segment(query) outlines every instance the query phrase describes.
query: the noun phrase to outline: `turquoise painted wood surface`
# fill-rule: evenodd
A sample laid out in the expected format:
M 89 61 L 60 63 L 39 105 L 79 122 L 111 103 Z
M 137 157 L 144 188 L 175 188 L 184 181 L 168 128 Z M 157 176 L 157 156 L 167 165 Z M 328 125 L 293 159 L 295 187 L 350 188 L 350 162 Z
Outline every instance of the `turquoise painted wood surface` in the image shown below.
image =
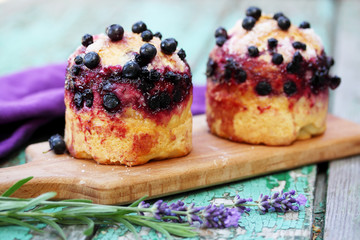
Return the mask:
M 356 21 L 360 21 L 357 13 L 360 8 L 360 2 L 356 0 L 339 1 L 333 0 L 310 1 L 306 0 L 259 0 L 253 1 L 247 0 L 239 1 L 233 0 L 219 1 L 215 0 L 185 1 L 146 0 L 134 1 L 129 0 L 117 1 L 104 0 L 100 2 L 95 0 L 63 1 L 27 0 L 0 0 L 0 75 L 30 67 L 56 62 L 65 62 L 68 56 L 80 43 L 81 36 L 85 33 L 94 34 L 104 32 L 106 26 L 113 23 L 119 23 L 129 31 L 133 22 L 140 20 L 144 20 L 152 31 L 161 31 L 164 37 L 175 37 L 179 42 L 179 46 L 186 50 L 193 73 L 194 84 L 205 84 L 204 72 L 208 53 L 214 45 L 213 31 L 220 25 L 229 28 L 239 19 L 243 17 L 245 9 L 250 5 L 260 6 L 264 12 L 282 11 L 290 17 L 293 23 L 298 23 L 304 20 L 310 21 L 313 27 L 323 40 L 327 52 L 331 54 L 335 53 L 338 61 L 334 68 L 343 78 L 343 83 L 333 98 L 334 111 L 341 116 L 350 118 L 359 122 L 360 116 L 359 88 L 354 87 L 357 79 L 357 63 L 347 49 L 351 46 L 359 46 L 360 37 L 356 27 Z M 301 212 L 283 215 L 274 214 L 262 215 L 255 212 L 241 219 L 239 228 L 227 230 L 200 230 L 200 239 L 216 239 L 220 237 L 224 239 L 309 239 L 313 229 L 313 223 L 322 233 L 325 211 L 326 193 L 320 194 L 322 198 L 313 204 L 315 180 L 318 170 L 318 166 L 309 166 L 299 169 L 285 172 L 169 197 L 165 200 L 172 201 L 180 199 L 202 205 L 214 202 L 220 203 L 226 201 L 232 196 L 239 194 L 244 197 L 256 197 L 261 193 L 268 193 L 277 190 L 294 188 L 309 198 L 309 204 Z M 60 239 L 49 227 L 44 236 L 20 227 L 0 227 L 0 239 Z M 95 232 L 94 239 L 132 239 L 133 235 L 123 228 L 101 227 Z M 64 229 L 69 239 L 84 239 L 82 226 L 71 226 Z M 23 150 L 1 163 L 2 167 L 21 164 L 25 162 Z M 143 239 L 160 239 L 163 237 L 145 228 L 138 228 Z M 41 129 L 37 135 L 43 138 L 32 138 L 32 142 L 45 140 L 49 132 L 49 127 Z M 326 183 L 326 171 L 322 175 L 325 180 L 316 182 L 316 190 Z M 314 237 L 318 239 L 323 235 L 315 232 Z M 348 104 L 345 107 L 342 103 L 345 97 Z

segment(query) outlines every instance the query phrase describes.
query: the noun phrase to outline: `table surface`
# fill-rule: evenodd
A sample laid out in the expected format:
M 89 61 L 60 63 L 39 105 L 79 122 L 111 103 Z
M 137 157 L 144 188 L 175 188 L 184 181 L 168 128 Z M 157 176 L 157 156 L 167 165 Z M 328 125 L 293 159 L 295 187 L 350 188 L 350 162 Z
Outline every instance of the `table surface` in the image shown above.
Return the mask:
M 64 62 L 68 56 L 80 43 L 81 36 L 86 33 L 96 34 L 104 31 L 105 27 L 113 23 L 119 23 L 129 30 L 134 22 L 142 19 L 154 32 L 161 31 L 164 37 L 175 37 L 187 53 L 187 58 L 192 69 L 194 85 L 205 84 L 205 67 L 209 51 L 214 45 L 213 31 L 219 26 L 229 28 L 239 19 L 244 17 L 245 9 L 250 5 L 260 6 L 267 13 L 282 11 L 296 24 L 307 19 L 323 40 L 327 53 L 335 57 L 336 63 L 333 72 L 342 77 L 342 84 L 331 96 L 330 111 L 336 115 L 360 123 L 360 85 L 357 78 L 356 70 L 360 63 L 356 50 L 360 44 L 360 0 L 281 0 L 205 1 L 159 1 L 133 1 L 129 0 L 117 1 L 104 0 L 100 2 L 95 0 L 63 1 L 29 0 L 0 0 L 0 75 L 9 73 L 26 68 L 56 62 Z M 308 166 L 288 171 L 176 195 L 164 198 L 167 201 L 182 200 L 188 203 L 194 202 L 198 205 L 206 205 L 212 202 L 221 203 L 238 194 L 243 197 L 257 197 L 261 193 L 268 194 L 274 191 L 294 189 L 306 195 L 309 200 L 305 208 L 299 212 L 284 214 L 273 213 L 262 215 L 253 210 L 249 216 L 243 216 L 239 223 L 240 227 L 222 230 L 201 229 L 199 238 L 204 239 L 338 239 L 357 239 L 360 233 L 360 209 L 358 203 L 360 195 L 360 155 L 348 158 L 336 160 L 325 164 Z M 107 227 L 99 226 L 90 238 L 83 235 L 84 226 L 69 226 L 64 228 L 68 239 L 132 239 L 133 235 L 122 227 Z M 45 227 L 46 233 L 42 235 L 21 227 L 0 227 L 0 239 L 60 239 L 51 228 Z M 64 119 L 57 119 L 37 131 L 28 144 L 44 140 L 52 133 L 63 131 Z M 21 149 L 0 162 L 1 167 L 23 164 L 25 160 L 24 151 Z M 162 239 L 163 236 L 147 228 L 138 227 L 142 239 Z

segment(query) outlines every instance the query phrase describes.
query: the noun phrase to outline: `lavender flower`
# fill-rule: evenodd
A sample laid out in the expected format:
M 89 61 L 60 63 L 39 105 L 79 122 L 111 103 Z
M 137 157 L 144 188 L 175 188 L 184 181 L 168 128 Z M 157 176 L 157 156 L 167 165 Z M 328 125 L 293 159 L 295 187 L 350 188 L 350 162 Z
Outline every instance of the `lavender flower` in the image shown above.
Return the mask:
M 247 198 L 249 199 L 244 198 L 240 198 L 239 194 L 238 196 L 237 194 L 234 199 L 234 207 L 238 207 L 237 208 L 240 213 L 249 212 L 251 209 L 248 207 L 247 207 L 243 205 L 249 203 L 247 202 L 251 202 L 254 200 L 251 198 Z
M 221 228 L 236 227 L 238 226 L 238 222 L 241 216 L 240 212 L 235 208 L 225 208 L 223 204 L 219 206 L 214 205 L 210 204 L 203 210 L 202 214 L 204 218 L 204 225 L 209 228 Z
M 281 193 L 277 192 L 272 195 L 273 196 L 263 195 L 261 193 L 259 200 L 257 201 L 257 205 L 259 209 L 262 213 L 271 212 L 279 212 L 298 211 L 300 207 L 296 205 L 304 205 L 307 201 L 305 196 L 304 195 L 300 195 L 295 200 L 294 195 L 296 194 L 295 190 L 291 190 L 288 192 L 284 192 L 282 191 Z
M 152 212 L 155 218 L 159 220 L 164 216 L 175 216 L 175 214 L 171 212 L 169 205 L 162 200 L 157 200 L 153 205 L 152 210 L 153 210 Z
M 148 203 L 143 202 L 145 201 L 141 201 L 138 206 L 138 208 L 149 208 L 150 206 L 150 204 Z M 144 216 L 144 212 L 139 211 L 138 213 L 143 216 Z
M 296 199 L 297 203 L 301 206 L 301 205 L 305 205 L 307 201 L 307 199 L 303 194 L 299 194 L 297 198 Z

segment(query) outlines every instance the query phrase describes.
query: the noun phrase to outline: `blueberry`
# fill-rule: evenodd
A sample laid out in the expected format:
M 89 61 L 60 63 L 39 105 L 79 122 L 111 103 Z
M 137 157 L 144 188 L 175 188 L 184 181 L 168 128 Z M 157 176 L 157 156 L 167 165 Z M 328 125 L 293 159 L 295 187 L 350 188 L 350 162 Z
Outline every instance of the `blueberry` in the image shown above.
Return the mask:
M 161 76 L 159 72 L 154 69 L 152 69 L 151 71 L 150 69 L 149 76 L 149 80 L 155 82 L 159 81 L 160 80 L 160 76 Z
M 158 37 L 161 41 L 162 37 L 162 34 L 159 32 L 157 32 L 153 34 L 154 37 Z
M 174 38 L 168 38 L 164 40 L 161 43 L 161 49 L 164 54 L 171 55 L 176 50 L 178 43 Z
M 295 49 L 299 49 L 306 50 L 306 44 L 303 43 L 299 41 L 296 41 L 292 43 L 292 44 Z
M 138 63 L 134 61 L 129 61 L 123 66 L 122 75 L 122 76 L 126 78 L 133 79 L 137 78 L 141 72 L 141 69 Z
M 48 141 L 50 146 L 50 149 L 54 151 L 55 154 L 63 154 L 66 150 L 66 146 L 65 142 L 62 137 L 58 134 L 51 136 Z
M 83 98 L 82 93 L 78 92 L 77 91 L 74 95 L 73 100 L 75 105 L 78 110 L 82 108 L 83 104 Z
M 180 81 L 181 80 L 181 76 L 171 71 L 169 71 L 165 73 L 164 78 L 169 81 L 172 82 L 176 83 Z
M 229 58 L 225 60 L 227 61 L 224 67 L 224 78 L 225 80 L 229 80 L 232 76 L 233 71 L 235 68 L 235 63 L 232 58 Z
M 77 65 L 81 65 L 83 62 L 83 58 L 79 55 L 75 57 L 74 60 L 75 64 Z
M 228 38 L 227 32 L 225 28 L 221 27 L 220 27 L 216 29 L 215 34 L 215 38 L 222 36 L 226 38 Z
M 146 30 L 142 32 L 141 35 L 143 41 L 148 42 L 153 39 L 153 35 L 151 31 L 150 30 Z
M 141 83 L 139 87 L 143 92 L 148 92 L 155 87 L 154 83 L 145 81 Z
M 163 109 L 167 109 L 169 108 L 171 103 L 171 99 L 170 95 L 166 92 L 162 92 L 162 94 L 161 92 L 159 96 L 160 108 Z
M 298 51 L 296 51 L 293 57 L 293 62 L 295 63 L 299 63 L 303 61 L 303 58 L 300 52 Z
M 337 76 L 335 76 L 330 79 L 329 87 L 333 90 L 337 88 L 340 84 L 341 82 L 341 78 Z
M 268 41 L 268 47 L 271 49 L 275 48 L 276 46 L 277 48 L 278 40 L 274 38 L 269 38 Z
M 284 30 L 288 30 L 291 25 L 291 24 L 290 20 L 286 17 L 285 16 L 281 16 L 277 19 L 278 25 L 280 28 L 280 29 Z
M 295 62 L 292 62 L 288 63 L 287 67 L 286 65 L 287 72 L 291 73 L 295 73 L 297 72 L 299 68 L 299 64 L 298 64 Z
M 249 16 L 254 17 L 257 21 L 260 18 L 261 14 L 261 9 L 257 7 L 249 7 L 246 11 L 246 15 Z
M 186 58 L 186 54 L 184 50 L 182 48 L 177 52 L 179 53 L 177 53 L 181 60 L 184 60 Z
M 247 30 L 251 30 L 254 27 L 256 20 L 254 17 L 248 16 L 246 17 L 245 17 L 242 23 L 242 27 Z
M 148 105 L 151 110 L 155 111 L 159 110 L 160 106 L 159 94 L 158 96 L 157 94 L 152 96 L 151 96 L 148 101 Z
M 222 47 L 225 42 L 226 42 L 227 38 L 223 36 L 220 36 L 216 38 L 216 45 L 220 47 Z
M 119 99 L 117 97 L 114 93 L 107 93 L 107 94 L 103 96 L 103 106 L 104 106 L 106 110 L 110 111 L 116 108 L 120 103 Z
M 246 74 L 245 70 L 244 70 L 240 67 L 239 67 L 235 69 L 234 77 L 235 79 L 238 83 L 241 83 L 245 82 L 246 78 L 247 78 L 247 74 Z
M 273 19 L 278 20 L 279 17 L 286 16 L 281 12 L 277 12 L 279 13 L 275 13 L 273 17 Z
M 157 52 L 157 50 L 155 46 L 149 43 L 145 43 L 140 49 L 140 56 L 145 60 L 148 62 L 149 62 L 156 56 Z
M 93 104 L 93 93 L 91 89 L 87 89 L 83 92 L 82 96 L 83 94 L 83 98 L 85 102 L 85 106 L 89 108 L 91 108 Z
M 259 52 L 258 48 L 254 46 L 250 46 L 249 48 L 248 46 L 248 53 L 250 57 L 255 57 L 259 56 Z
M 295 83 L 296 82 L 291 81 L 287 81 L 284 85 L 283 87 L 283 91 L 284 91 L 286 95 L 290 96 L 296 92 L 297 91 L 297 87 Z
M 93 36 L 89 34 L 85 34 L 82 38 L 81 42 L 83 46 L 87 47 L 88 46 L 93 43 Z
M 326 57 L 326 65 L 328 68 L 332 67 L 335 63 L 334 59 L 333 58 L 329 56 L 330 57 Z
M 256 85 L 255 89 L 258 94 L 262 96 L 263 96 L 267 95 L 271 93 L 272 89 L 271 84 L 266 81 L 261 81 Z
M 114 41 L 118 41 L 122 39 L 124 34 L 124 30 L 123 27 L 117 24 L 113 24 L 106 28 L 106 33 L 111 40 Z
M 134 25 L 133 23 L 132 30 L 134 33 L 140 33 L 148 29 L 147 28 L 147 27 L 145 23 L 141 21 L 138 21 L 140 22 L 136 22 Z
M 93 69 L 97 67 L 100 62 L 100 58 L 98 54 L 95 52 L 91 52 L 87 53 L 84 57 L 84 65 L 90 69 Z
M 301 24 L 300 22 L 299 28 L 306 29 L 311 27 L 309 22 L 305 21 L 304 20 Z
M 181 102 L 183 100 L 183 96 L 182 91 L 180 88 L 175 88 L 173 91 L 172 96 L 173 94 L 173 101 L 177 103 Z
M 213 75 L 214 75 L 216 66 L 216 63 L 210 58 L 209 58 L 207 63 L 206 72 L 206 76 L 209 77 Z
M 71 68 L 71 72 L 73 76 L 75 76 L 79 75 L 80 71 L 81 71 L 81 67 L 77 65 L 73 65 Z
M 272 63 L 277 64 L 275 65 L 280 65 L 283 61 L 284 60 L 282 55 L 278 53 L 274 53 L 272 57 Z

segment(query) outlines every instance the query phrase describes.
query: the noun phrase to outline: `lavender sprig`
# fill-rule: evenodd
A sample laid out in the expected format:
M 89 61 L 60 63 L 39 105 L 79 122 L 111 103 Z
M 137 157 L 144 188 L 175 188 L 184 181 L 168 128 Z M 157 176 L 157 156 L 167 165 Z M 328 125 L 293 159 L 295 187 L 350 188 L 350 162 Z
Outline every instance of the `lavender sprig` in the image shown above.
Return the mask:
M 172 235 L 183 237 L 193 237 L 199 234 L 194 231 L 196 227 L 189 226 L 198 224 L 206 228 L 222 228 L 237 227 L 242 214 L 249 213 L 252 207 L 256 207 L 261 213 L 299 211 L 299 207 L 306 204 L 307 199 L 304 195 L 300 194 L 296 197 L 296 191 L 292 190 L 288 192 L 277 192 L 271 195 L 260 195 L 259 201 L 254 201 L 250 198 L 242 198 L 238 195 L 234 197 L 232 204 L 228 205 L 223 204 L 219 205 L 212 204 L 198 207 L 193 203 L 188 205 L 181 201 L 169 204 L 160 199 L 152 205 L 143 201 L 144 198 L 140 199 L 129 206 L 114 206 L 94 204 L 87 200 L 48 201 L 57 194 L 55 193 L 45 193 L 34 199 L 13 198 L 9 196 L 33 177 L 29 177 L 16 183 L 0 196 L 0 225 L 18 225 L 26 227 L 36 231 L 43 232 L 37 226 L 38 223 L 45 223 L 51 226 L 57 230 L 62 238 L 66 238 L 60 224 L 88 224 L 88 229 L 84 231 L 84 235 L 91 235 L 94 228 L 94 224 L 103 224 L 112 225 L 123 224 L 137 236 L 137 233 L 133 225 L 146 226 L 160 232 L 170 239 Z M 51 213 L 45 210 L 52 209 Z M 139 213 L 135 215 L 131 213 Z

